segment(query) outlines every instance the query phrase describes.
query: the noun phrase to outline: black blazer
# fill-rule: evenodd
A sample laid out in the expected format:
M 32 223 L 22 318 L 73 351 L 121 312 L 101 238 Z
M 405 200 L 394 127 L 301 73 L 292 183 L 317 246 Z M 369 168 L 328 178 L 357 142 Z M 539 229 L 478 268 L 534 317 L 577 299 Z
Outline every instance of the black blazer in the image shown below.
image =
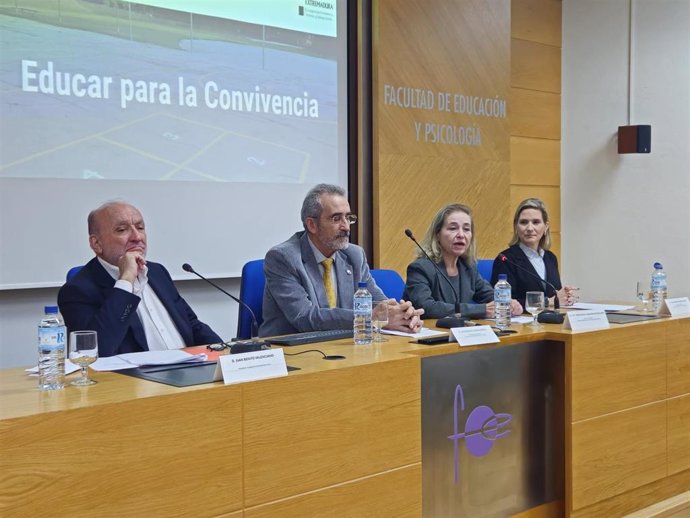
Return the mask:
M 98 343 L 99 355 L 105 357 L 130 352 L 147 351 L 148 347 L 143 326 L 136 312 L 141 297 L 114 287 L 115 281 L 95 257 L 86 264 L 78 274 L 61 288 L 58 294 L 58 304 L 69 331 L 82 330 L 96 330 L 98 334 Z M 160 264 L 147 261 L 148 271 L 148 282 L 166 309 L 187 346 L 222 342 L 218 335 L 207 325 L 199 320 L 191 308 L 178 292 L 167 270 Z
M 552 297 L 556 294 L 553 289 L 540 280 L 539 276 L 529 260 L 517 243 L 503 251 L 494 261 L 492 275 L 491 284 L 495 285 L 498 280 L 498 274 L 506 273 L 512 290 L 512 297 L 520 302 L 524 308 L 527 291 L 544 291 L 547 297 Z M 562 287 L 558 269 L 557 257 L 551 251 L 545 251 L 543 257 L 546 269 L 546 280 L 555 286 L 559 291 Z M 509 260 L 504 262 L 499 258 L 502 253 Z M 530 275 L 516 266 L 518 265 L 535 275 Z

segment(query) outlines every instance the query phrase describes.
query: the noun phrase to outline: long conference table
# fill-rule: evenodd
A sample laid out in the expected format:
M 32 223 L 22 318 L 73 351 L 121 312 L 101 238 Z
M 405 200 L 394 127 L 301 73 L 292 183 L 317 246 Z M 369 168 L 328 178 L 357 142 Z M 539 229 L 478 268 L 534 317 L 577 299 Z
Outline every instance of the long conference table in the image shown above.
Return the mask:
M 0 370 L 0 516 L 141 517 L 418 517 L 422 516 L 605 517 L 621 516 L 690 489 L 690 318 L 667 318 L 650 322 L 615 325 L 603 330 L 574 333 L 554 324 L 539 330 L 515 324 L 517 332 L 495 344 L 461 348 L 455 343 L 430 346 L 411 343 L 408 338 L 390 336 L 387 343 L 359 347 L 346 340 L 286 348 L 289 353 L 312 349 L 347 356 L 343 361 L 326 361 L 317 352 L 287 357 L 287 364 L 299 368 L 284 377 L 233 385 L 218 383 L 179 388 L 114 373 L 93 373 L 98 385 L 41 393 L 22 369 Z M 479 419 L 478 430 L 469 430 L 471 421 Z

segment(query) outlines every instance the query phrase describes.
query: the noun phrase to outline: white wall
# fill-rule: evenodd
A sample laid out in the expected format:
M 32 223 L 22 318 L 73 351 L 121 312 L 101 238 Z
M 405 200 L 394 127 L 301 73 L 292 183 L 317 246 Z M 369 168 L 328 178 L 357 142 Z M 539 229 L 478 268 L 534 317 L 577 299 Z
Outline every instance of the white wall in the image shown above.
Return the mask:
M 633 300 L 636 280 L 649 281 L 654 260 L 662 262 L 668 274 L 670 296 L 690 296 L 690 0 L 633 0 L 632 96 L 631 124 L 652 124 L 651 154 L 617 155 L 617 126 L 627 124 L 628 51 L 629 0 L 565 0 L 563 6 L 562 105 L 562 167 L 561 174 L 563 278 L 566 282 L 581 286 L 584 300 Z
M 58 288 L 11 290 L 0 291 L 0 368 L 5 368 L 35 365 L 37 357 L 37 325 L 43 313 L 43 306 L 56 304 Z M 238 305 L 222 293 L 200 280 L 175 282 L 180 292 L 197 314 L 200 319 L 208 324 L 224 339 L 228 340 L 236 335 L 237 327 Z M 214 280 L 217 284 L 235 296 L 239 296 L 239 279 Z

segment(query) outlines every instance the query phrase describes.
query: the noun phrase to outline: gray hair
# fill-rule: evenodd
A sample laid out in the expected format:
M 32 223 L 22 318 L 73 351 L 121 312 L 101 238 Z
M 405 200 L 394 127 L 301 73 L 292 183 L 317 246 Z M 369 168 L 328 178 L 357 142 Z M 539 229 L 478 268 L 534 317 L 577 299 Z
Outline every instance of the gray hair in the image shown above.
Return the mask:
M 331 184 L 322 183 L 317 185 L 310 190 L 305 197 L 302 205 L 301 214 L 301 220 L 306 231 L 307 229 L 306 220 L 309 218 L 318 219 L 322 212 L 323 208 L 321 204 L 321 197 L 323 194 L 336 195 L 346 197 L 346 191 L 341 187 Z
M 456 203 L 444 206 L 436 213 L 420 244 L 421 246 L 436 263 L 442 261 L 442 250 L 438 238 L 438 234 L 441 230 L 448 216 L 453 213 L 458 212 L 465 212 L 470 218 L 472 236 L 465 253 L 462 257 L 466 265 L 471 266 L 476 263 L 476 244 L 474 222 L 471 209 L 465 205 Z M 420 251 L 417 255 L 420 258 L 425 258 L 424 254 Z
M 522 201 L 518 206 L 514 214 L 513 227 L 513 236 L 509 244 L 511 246 L 519 243 L 519 237 L 517 231 L 517 225 L 521 212 L 526 209 L 532 209 L 540 211 L 543 219 L 544 223 L 548 225 L 549 221 L 548 214 L 544 203 L 541 199 L 535 198 L 529 198 Z M 549 250 L 551 245 L 550 230 L 550 226 L 547 227 L 545 232 L 540 241 L 539 248 L 545 250 Z

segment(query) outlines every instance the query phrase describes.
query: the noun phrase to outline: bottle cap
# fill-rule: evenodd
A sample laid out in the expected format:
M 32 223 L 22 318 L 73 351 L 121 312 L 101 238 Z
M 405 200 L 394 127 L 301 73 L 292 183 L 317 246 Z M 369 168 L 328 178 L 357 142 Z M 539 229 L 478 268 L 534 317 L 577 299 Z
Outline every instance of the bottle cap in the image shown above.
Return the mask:
M 507 274 L 499 274 L 498 276 L 498 280 L 500 281 L 507 280 Z
M 663 267 L 661 263 L 659 262 L 655 262 L 654 264 L 654 268 L 658 270 L 663 269 Z
M 58 311 L 58 306 L 54 305 L 46 305 L 48 306 L 44 306 L 44 314 L 56 314 L 60 311 Z
M 367 287 L 367 283 L 365 282 L 360 282 L 362 281 L 358 282 L 358 288 L 365 288 Z

